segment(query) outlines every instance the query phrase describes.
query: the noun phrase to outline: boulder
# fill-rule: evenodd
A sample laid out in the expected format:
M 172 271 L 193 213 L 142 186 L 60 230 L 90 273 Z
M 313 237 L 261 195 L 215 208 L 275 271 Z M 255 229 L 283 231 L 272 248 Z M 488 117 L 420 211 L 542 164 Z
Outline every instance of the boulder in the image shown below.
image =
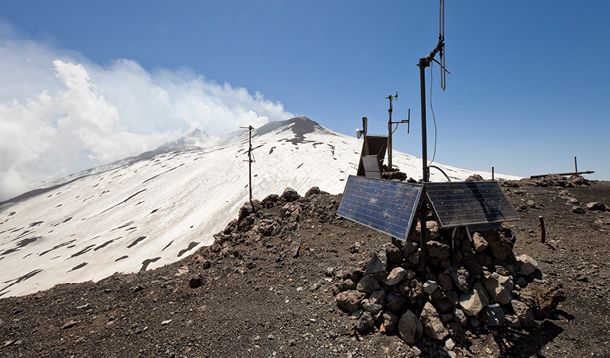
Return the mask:
M 426 302 L 423 308 L 419 319 L 423 327 L 423 333 L 427 336 L 433 339 L 438 340 L 444 340 L 449 334 L 447 330 L 444 326 L 442 322 L 438 313 L 434 307 L 430 302 Z
M 374 275 L 376 278 L 385 279 L 387 266 L 387 258 L 384 251 L 380 250 L 380 252 L 374 253 L 371 254 L 365 268 L 364 275 Z
M 337 292 L 341 292 L 350 290 L 354 290 L 356 287 L 355 283 L 350 279 L 344 279 L 336 285 Z
M 572 212 L 578 214 L 584 214 L 586 213 L 585 209 L 580 206 L 576 205 L 575 205 L 573 206 L 572 207 Z
M 356 329 L 361 333 L 367 333 L 374 330 L 375 326 L 375 322 L 370 312 L 363 312 L 359 319 L 357 320 L 356 325 Z
M 362 300 L 361 304 L 364 311 L 368 312 L 373 315 L 377 314 L 383 310 L 383 305 L 378 303 L 374 300 L 372 300 L 369 298 Z
M 238 216 L 238 222 L 240 222 L 242 221 L 251 214 L 254 213 L 254 209 L 250 202 L 246 203 L 240 208 Z
M 469 285 L 470 275 L 467 269 L 462 266 L 458 267 L 450 267 L 449 272 L 457 288 L 463 292 L 467 292 L 469 289 Z
M 378 248 L 377 252 L 379 257 L 381 258 L 385 257 L 385 262 L 388 269 L 398 266 L 402 264 L 403 255 L 402 254 L 401 249 L 392 243 L 386 243 Z
M 523 254 L 516 257 L 517 265 L 519 273 L 526 276 L 533 274 L 537 269 L 538 265 L 536 261 L 532 258 L 525 254 Z
M 453 281 L 451 277 L 448 273 L 440 273 L 438 276 L 438 282 L 441 288 L 446 292 L 452 290 L 453 286 Z
M 558 304 L 566 299 L 565 292 L 557 285 L 544 281 L 535 281 L 530 283 L 520 291 L 520 298 L 530 306 L 535 308 L 536 317 L 545 318 L 549 317 L 552 312 L 555 311 Z
M 478 253 L 482 252 L 486 250 L 489 244 L 488 243 L 482 235 L 477 232 L 475 232 L 473 236 L 472 236 L 474 248 L 477 253 Z
M 449 258 L 451 251 L 449 245 L 434 240 L 430 240 L 426 242 L 426 247 L 427 253 L 430 257 L 438 259 L 440 261 Z
M 417 340 L 421 337 L 423 330 L 422 324 L 417 317 L 412 311 L 408 310 L 401 317 L 398 323 L 398 329 L 400 337 L 409 345 L 414 345 Z
M 467 325 L 468 321 L 468 319 L 465 314 L 463 310 L 462 311 L 459 307 L 455 307 L 453 313 L 454 321 L 455 321 L 461 325 L 463 327 L 465 327 Z
M 438 286 L 438 285 L 435 281 L 429 280 L 423 284 L 423 291 L 430 295 L 431 295 L 437 290 Z
M 465 181 L 471 182 L 476 181 L 482 181 L 484 180 L 482 176 L 478 174 L 473 174 L 465 179 Z
M 371 293 L 380 289 L 380 286 L 378 282 L 373 276 L 369 275 L 365 275 L 358 283 L 356 287 L 358 291 L 367 293 Z
M 405 311 L 404 310 L 406 306 L 407 302 L 406 298 L 398 294 L 392 293 L 391 293 L 386 296 L 385 303 L 385 305 L 387 309 L 395 314 L 400 314 Z
M 508 304 L 511 302 L 512 298 L 513 283 L 510 276 L 506 276 L 500 275 L 495 272 L 491 274 L 487 272 L 483 280 L 483 283 L 489 295 L 491 302 L 496 302 L 502 304 Z
M 413 241 L 407 241 L 403 246 L 401 249 L 402 255 L 403 257 L 407 257 L 418 250 L 418 246 L 417 242 Z
M 390 272 L 386 278 L 385 283 L 386 285 L 391 286 L 396 285 L 402 281 L 406 276 L 407 272 L 404 268 L 400 267 L 396 267 Z
M 391 334 L 395 332 L 397 328 L 398 322 L 398 317 L 392 313 L 387 311 L 385 312 L 384 312 L 382 316 L 383 320 L 381 325 L 380 328 L 380 332 L 382 333 Z
M 588 210 L 595 211 L 606 211 L 607 209 L 605 205 L 601 202 L 598 201 L 594 202 L 590 202 L 585 205 L 585 206 Z
M 505 261 L 512 253 L 513 248 L 515 240 L 515 238 L 511 230 L 507 229 L 506 230 L 494 231 L 490 231 L 486 233 L 484 237 L 488 243 L 488 246 L 494 258 L 501 261 Z
M 270 208 L 274 207 L 279 200 L 280 199 L 279 195 L 275 194 L 270 194 L 261 201 L 262 206 L 266 208 Z
M 297 192 L 297 191 L 289 187 L 285 188 L 282 194 L 282 198 L 287 202 L 290 202 L 298 200 L 300 197 L 300 196 Z
M 486 307 L 481 315 L 482 322 L 486 324 L 490 327 L 499 327 L 504 325 L 506 321 L 505 313 L 499 305 L 500 304 L 494 304 Z
M 361 303 L 365 296 L 365 294 L 359 291 L 355 290 L 350 290 L 338 293 L 336 297 L 335 296 L 337 306 L 341 309 L 348 313 L 352 313 L 360 309 Z
M 305 193 L 305 197 L 311 197 L 309 196 L 320 194 L 321 191 L 320 191 L 319 187 L 315 186 L 313 186 Z
M 484 287 L 480 283 L 476 283 L 471 291 L 462 295 L 459 302 L 462 309 L 468 316 L 474 317 L 478 316 L 485 306 L 489 305 L 489 299 L 486 293 Z
M 512 300 L 511 305 L 514 313 L 517 318 L 520 325 L 525 328 L 532 328 L 536 326 L 534 311 L 534 309 L 523 302 L 516 300 Z

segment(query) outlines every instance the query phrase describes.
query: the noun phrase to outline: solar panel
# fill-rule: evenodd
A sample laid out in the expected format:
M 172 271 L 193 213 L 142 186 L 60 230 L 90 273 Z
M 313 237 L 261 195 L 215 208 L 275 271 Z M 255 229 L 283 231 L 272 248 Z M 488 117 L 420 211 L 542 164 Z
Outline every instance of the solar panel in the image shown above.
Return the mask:
M 359 176 L 349 176 L 337 214 L 339 216 L 369 227 L 400 239 L 406 239 L 409 232 L 419 205 L 422 189 L 421 185 L 384 180 L 367 178 Z
M 381 171 L 377 155 L 366 155 L 362 157 L 362 159 L 365 173 L 365 177 L 381 179 Z
M 426 183 L 426 193 L 441 227 L 450 227 L 518 220 L 519 216 L 502 191 L 497 182 L 450 182 L 448 183 Z

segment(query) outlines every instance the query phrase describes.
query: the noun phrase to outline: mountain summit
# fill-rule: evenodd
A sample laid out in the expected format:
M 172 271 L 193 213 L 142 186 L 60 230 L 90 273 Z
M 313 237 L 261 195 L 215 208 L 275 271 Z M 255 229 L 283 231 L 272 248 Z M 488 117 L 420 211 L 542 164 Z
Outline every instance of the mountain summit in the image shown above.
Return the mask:
M 193 132 L 188 136 L 146 154 L 115 163 L 102 169 L 91 170 L 67 183 L 0 207 L 0 297 L 21 295 L 49 288 L 59 283 L 99 280 L 117 272 L 135 272 L 161 266 L 178 260 L 213 242 L 212 235 L 226 226 L 248 199 L 247 130 L 213 142 L 202 132 Z M 332 132 L 306 117 L 296 117 L 285 121 L 272 122 L 255 130 L 252 140 L 255 159 L 253 166 L 253 196 L 260 199 L 290 186 L 302 194 L 314 185 L 330 193 L 342 192 L 347 176 L 356 172 L 362 143 L 356 138 Z M 421 161 L 412 155 L 395 152 L 394 161 L 400 169 L 416 179 L 420 176 Z M 447 166 L 441 166 L 454 179 L 464 179 L 475 172 Z M 438 174 L 433 174 L 432 180 L 445 180 Z M 206 140 L 204 146 L 195 145 Z

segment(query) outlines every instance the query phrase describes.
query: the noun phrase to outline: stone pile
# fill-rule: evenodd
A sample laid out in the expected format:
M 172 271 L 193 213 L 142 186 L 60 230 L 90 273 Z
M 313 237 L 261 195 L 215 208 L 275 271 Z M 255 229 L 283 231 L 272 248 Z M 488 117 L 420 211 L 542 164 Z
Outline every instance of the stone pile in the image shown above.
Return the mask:
M 431 220 L 426 223 L 428 241 L 425 245 L 425 258 L 419 243 L 419 226 L 406 242 L 384 244 L 363 263 L 360 268 L 349 273 L 335 288 L 337 306 L 346 313 L 355 316 L 355 328 L 362 334 L 378 331 L 383 334 L 398 334 L 407 344 L 414 345 L 423 337 L 435 341 L 443 342 L 448 352 L 458 343 L 466 343 L 466 331 L 477 333 L 505 326 L 517 329 L 534 329 L 537 325 L 536 320 L 548 316 L 564 298 L 560 288 L 543 281 L 536 261 L 525 254 L 515 256 L 513 252 L 515 237 L 511 229 L 503 228 L 456 238 L 452 249 L 451 231 L 439 230 L 438 224 Z

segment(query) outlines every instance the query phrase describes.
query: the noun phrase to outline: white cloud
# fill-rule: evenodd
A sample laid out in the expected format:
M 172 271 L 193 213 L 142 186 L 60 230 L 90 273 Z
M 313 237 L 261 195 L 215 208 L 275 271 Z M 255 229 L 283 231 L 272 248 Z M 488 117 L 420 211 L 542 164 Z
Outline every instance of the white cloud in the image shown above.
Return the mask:
M 28 39 L 19 39 L 8 26 L 0 24 L 0 133 L 0 201 L 35 187 L 43 182 L 94 166 L 144 152 L 195 128 L 201 129 L 213 135 L 219 135 L 249 124 L 258 126 L 270 121 L 286 119 L 293 115 L 283 110 L 283 104 L 266 100 L 259 92 L 251 94 L 248 90 L 210 81 L 192 71 L 163 69 L 149 72 L 132 60 L 120 59 L 108 65 L 95 64 L 79 54 Z

